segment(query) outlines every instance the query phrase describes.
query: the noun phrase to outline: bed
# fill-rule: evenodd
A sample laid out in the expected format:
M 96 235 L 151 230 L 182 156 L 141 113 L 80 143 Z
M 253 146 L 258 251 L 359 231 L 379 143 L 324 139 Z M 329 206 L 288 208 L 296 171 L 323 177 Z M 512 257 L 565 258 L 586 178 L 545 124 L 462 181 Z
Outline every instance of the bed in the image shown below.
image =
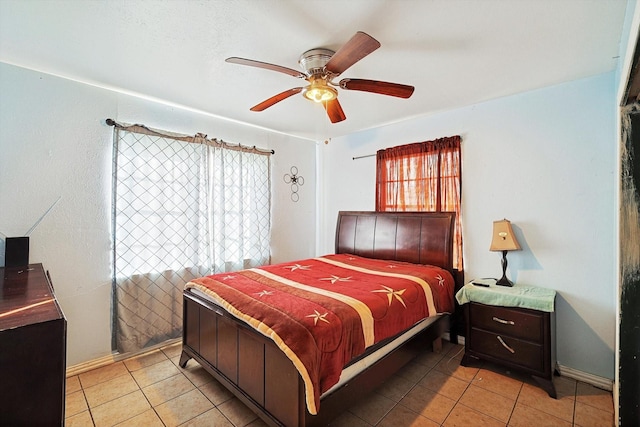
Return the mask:
M 269 425 L 295 427 L 324 426 L 390 377 L 422 351 L 426 351 L 449 329 L 455 283 L 452 262 L 454 213 L 402 212 L 357 212 L 343 211 L 338 214 L 335 254 L 305 260 L 198 279 L 187 284 L 184 291 L 183 344 L 180 365 L 183 369 L 192 358 Z M 316 316 L 302 316 L 285 325 L 274 313 L 287 309 L 302 310 L 302 294 L 314 294 L 310 309 Z M 308 336 L 330 323 L 341 325 L 342 331 Z M 364 298 L 378 299 L 386 302 L 383 307 L 367 308 Z M 349 281 L 340 292 L 351 293 L 337 302 L 337 286 Z M 358 322 L 340 317 L 347 312 L 355 312 Z M 380 289 L 370 290 L 359 300 L 363 288 L 374 284 Z M 293 288 L 293 296 L 281 296 L 285 289 Z M 319 357 L 307 349 L 324 348 Z M 308 279 L 320 284 L 311 288 L 303 282 Z M 383 326 L 382 317 L 390 319 L 393 326 Z M 240 300 L 246 300 L 247 307 L 237 310 Z M 356 337 L 347 343 L 345 335 Z M 239 291 L 241 281 L 247 289 Z M 429 295 L 423 303 L 422 294 Z M 271 299 L 268 304 L 260 298 Z

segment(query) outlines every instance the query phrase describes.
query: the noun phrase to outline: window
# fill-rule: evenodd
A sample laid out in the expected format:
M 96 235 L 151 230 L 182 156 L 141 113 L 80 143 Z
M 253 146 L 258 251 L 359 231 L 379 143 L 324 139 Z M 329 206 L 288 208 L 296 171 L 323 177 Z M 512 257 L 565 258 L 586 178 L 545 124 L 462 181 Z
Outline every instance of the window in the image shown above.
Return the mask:
M 454 267 L 461 271 L 463 266 L 462 255 L 461 210 L 461 137 L 455 136 L 436 140 L 405 145 L 377 151 L 376 201 L 376 211 L 415 211 L 456 212 L 456 220 L 454 234 Z
M 189 280 L 209 274 L 268 264 L 270 260 L 270 152 L 227 145 L 198 134 L 194 137 L 165 134 L 140 126 L 116 126 L 114 137 L 113 215 L 113 313 L 114 348 L 121 352 L 131 352 L 181 335 L 182 322 L 182 288 Z

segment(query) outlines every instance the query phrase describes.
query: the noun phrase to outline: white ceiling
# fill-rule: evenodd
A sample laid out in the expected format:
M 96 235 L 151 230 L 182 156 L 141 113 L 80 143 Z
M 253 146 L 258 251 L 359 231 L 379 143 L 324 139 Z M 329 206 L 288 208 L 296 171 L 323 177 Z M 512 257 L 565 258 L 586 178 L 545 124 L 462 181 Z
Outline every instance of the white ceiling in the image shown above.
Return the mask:
M 627 0 L 369 0 L 174 0 L 69 0 L 0 0 L 0 61 L 178 105 L 276 131 L 312 139 L 323 139 L 435 112 L 453 109 L 499 97 L 612 71 L 616 66 Z M 300 86 L 303 81 L 281 73 L 226 63 L 226 57 L 238 56 L 298 69 L 299 54 L 316 46 L 338 50 L 356 31 L 364 31 L 378 39 L 383 46 L 343 73 L 342 77 L 363 78 L 415 85 L 415 94 L 408 100 L 361 92 L 340 90 L 339 98 L 348 120 L 331 125 L 322 107 L 295 95 L 262 112 L 249 112 L 251 106 L 287 89 Z

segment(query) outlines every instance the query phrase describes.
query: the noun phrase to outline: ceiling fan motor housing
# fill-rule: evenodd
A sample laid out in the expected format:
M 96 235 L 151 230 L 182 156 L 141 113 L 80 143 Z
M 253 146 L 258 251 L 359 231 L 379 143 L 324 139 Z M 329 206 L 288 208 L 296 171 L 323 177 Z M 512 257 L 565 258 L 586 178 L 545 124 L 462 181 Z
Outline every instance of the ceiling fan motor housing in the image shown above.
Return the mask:
M 302 54 L 298 62 L 307 75 L 310 76 L 324 73 L 324 68 L 327 63 L 335 53 L 335 52 L 329 49 L 321 48 L 315 48 L 307 51 Z

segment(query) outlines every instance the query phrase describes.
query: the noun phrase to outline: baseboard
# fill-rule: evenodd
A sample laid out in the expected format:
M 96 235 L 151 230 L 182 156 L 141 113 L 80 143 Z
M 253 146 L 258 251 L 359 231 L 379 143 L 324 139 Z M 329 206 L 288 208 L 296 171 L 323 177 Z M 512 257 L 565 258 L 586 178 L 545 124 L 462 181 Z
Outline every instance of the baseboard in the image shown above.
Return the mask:
M 181 342 L 182 338 L 177 338 L 175 339 L 169 340 L 141 350 L 140 351 L 123 354 L 117 352 L 106 356 L 71 366 L 66 368 L 66 377 L 70 377 L 117 362 L 129 358 L 145 354 L 176 343 Z
M 572 368 L 558 364 L 557 369 L 560 375 L 569 378 L 589 384 L 601 389 L 609 391 L 613 391 L 614 385 L 614 381 L 610 379 L 598 376 Z M 465 337 L 458 335 L 458 344 L 463 345 L 465 344 Z M 449 331 L 444 333 L 443 338 L 450 341 Z
M 610 379 L 602 377 L 565 366 L 558 364 L 557 369 L 561 376 L 564 376 L 570 378 L 595 386 L 595 387 L 609 391 L 613 391 L 614 381 Z
M 96 359 L 95 359 L 75 365 L 66 368 L 66 376 L 67 378 L 95 369 L 108 365 L 115 362 L 117 354 L 112 354 Z
M 160 348 L 165 347 L 180 342 L 182 338 L 176 338 L 136 352 L 123 354 L 115 353 L 75 365 L 71 366 L 66 369 L 66 377 L 70 377 L 120 361 L 128 358 L 137 356 L 154 351 Z M 464 337 L 458 335 L 458 343 L 464 346 Z M 449 340 L 449 332 L 446 332 L 442 335 L 444 339 Z
M 463 336 L 458 335 L 457 338 L 457 343 L 464 346 L 465 344 L 465 337 Z M 451 341 L 449 332 L 445 332 L 442 337 L 447 340 L 450 341 Z
M 154 351 L 160 348 L 175 344 L 181 341 L 181 338 L 176 338 L 133 353 L 122 354 L 116 353 L 86 362 L 68 367 L 66 371 L 66 376 L 70 377 L 120 361 L 128 358 L 137 356 Z M 580 381 L 608 391 L 613 391 L 613 380 L 585 372 L 558 364 L 557 369 L 560 375 Z M 465 337 L 458 335 L 458 344 L 465 345 Z M 450 341 L 450 336 L 448 332 L 444 332 L 443 338 Z

